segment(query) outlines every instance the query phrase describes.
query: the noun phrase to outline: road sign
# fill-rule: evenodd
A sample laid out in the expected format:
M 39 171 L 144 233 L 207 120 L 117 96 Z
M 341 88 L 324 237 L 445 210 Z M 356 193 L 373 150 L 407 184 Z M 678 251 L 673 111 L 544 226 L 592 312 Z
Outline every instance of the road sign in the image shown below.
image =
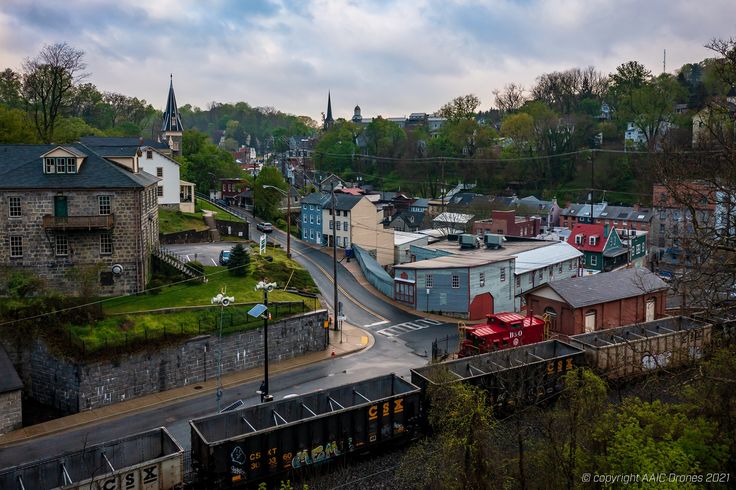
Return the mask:
M 265 234 L 261 234 L 259 241 L 259 252 L 262 256 L 264 254 L 266 250 L 267 238 Z

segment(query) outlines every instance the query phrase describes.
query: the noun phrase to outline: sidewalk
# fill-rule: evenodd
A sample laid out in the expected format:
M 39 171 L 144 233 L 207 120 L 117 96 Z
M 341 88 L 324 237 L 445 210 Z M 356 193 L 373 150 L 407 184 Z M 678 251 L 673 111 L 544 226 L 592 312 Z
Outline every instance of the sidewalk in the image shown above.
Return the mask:
M 215 392 L 217 385 L 216 378 L 205 382 L 193 384 L 91 410 L 86 411 L 20 429 L 0 436 L 0 447 L 21 443 L 33 438 L 40 437 L 132 414 L 139 411 L 170 404 L 207 393 Z M 340 331 L 329 330 L 330 344 L 326 350 L 308 353 L 291 359 L 269 363 L 269 371 L 271 376 L 289 371 L 322 361 L 343 356 L 372 347 L 375 339 L 368 332 L 343 322 L 342 339 Z M 263 378 L 263 367 L 258 367 L 222 376 L 223 389 L 249 382 L 258 381 Z

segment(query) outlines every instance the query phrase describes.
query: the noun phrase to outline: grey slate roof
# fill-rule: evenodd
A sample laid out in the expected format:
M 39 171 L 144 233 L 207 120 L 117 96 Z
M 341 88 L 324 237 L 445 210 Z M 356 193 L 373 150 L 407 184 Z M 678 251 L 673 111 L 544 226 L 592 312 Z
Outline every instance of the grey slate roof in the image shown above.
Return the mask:
M 87 155 L 77 174 L 44 174 L 41 155 L 58 147 L 59 145 L 0 145 L 0 189 L 92 189 L 141 188 L 158 182 L 158 178 L 145 172 L 133 173 L 107 160 L 92 149 L 78 143 L 71 145 L 60 145 L 63 147 L 70 147 Z
M 656 275 L 645 268 L 630 268 L 605 273 L 601 273 L 589 276 L 552 281 L 538 288 L 549 287 L 574 308 L 584 307 L 590 305 L 599 304 L 642 295 L 656 291 L 666 290 L 669 286 Z
M 308 204 L 315 204 L 322 207 L 331 199 L 329 194 L 313 192 L 305 196 L 301 199 L 301 205 Z
M 86 146 L 98 148 L 99 147 L 134 147 L 149 146 L 156 149 L 169 149 L 168 145 L 165 143 L 150 139 L 143 139 L 143 143 L 141 143 L 141 138 L 135 137 L 110 137 L 90 136 L 80 137 L 80 142 Z
M 0 346 L 0 393 L 4 393 L 17 390 L 22 389 L 23 385 L 6 352 L 2 346 Z
M 163 115 L 162 132 L 170 131 L 173 132 L 183 132 L 183 128 L 175 97 L 173 86 L 173 75 L 171 78 L 169 91 L 167 99 L 167 105 Z
M 336 200 L 335 205 L 335 210 L 351 210 L 364 196 L 356 196 L 345 194 L 337 194 L 336 192 L 335 196 Z

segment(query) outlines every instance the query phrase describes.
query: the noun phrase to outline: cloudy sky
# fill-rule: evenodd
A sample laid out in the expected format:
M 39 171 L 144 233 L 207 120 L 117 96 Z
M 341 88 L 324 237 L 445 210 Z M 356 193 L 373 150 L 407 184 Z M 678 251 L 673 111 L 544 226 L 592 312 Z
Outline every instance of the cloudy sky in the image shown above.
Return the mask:
M 245 101 L 254 106 L 272 106 L 282 111 L 319 118 L 326 105 L 327 90 L 331 90 L 335 117 L 350 117 L 355 104 L 362 106 L 364 116 L 400 116 L 415 112 L 432 112 L 457 95 L 474 93 L 481 98 L 483 110 L 493 106 L 492 90 L 512 81 L 530 87 L 539 73 L 592 65 L 608 74 L 624 61 L 639 60 L 655 73 L 662 71 L 663 50 L 667 50 L 667 71 L 672 71 L 687 62 L 698 61 L 710 55 L 703 45 L 713 37 L 736 37 L 736 0 L 377 0 L 369 1 L 347 0 L 0 0 L 0 67 L 19 68 L 24 58 L 35 55 L 44 44 L 65 42 L 85 52 L 91 81 L 100 89 L 143 98 L 163 110 L 170 73 L 173 73 L 178 103 L 205 107 L 212 101 L 226 102 Z

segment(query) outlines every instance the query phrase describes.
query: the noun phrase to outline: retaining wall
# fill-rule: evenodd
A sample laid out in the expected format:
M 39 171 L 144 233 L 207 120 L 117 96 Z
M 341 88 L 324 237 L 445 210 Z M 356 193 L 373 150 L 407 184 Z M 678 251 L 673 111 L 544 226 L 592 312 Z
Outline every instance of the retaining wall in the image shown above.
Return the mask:
M 137 352 L 119 359 L 76 364 L 52 355 L 43 343 L 35 342 L 30 348 L 8 347 L 8 353 L 18 369 L 28 396 L 68 414 L 99 407 L 170 389 L 206 381 L 216 377 L 217 367 L 218 337 L 211 335 L 203 335 L 172 346 L 161 347 L 154 351 Z M 327 310 L 318 310 L 269 324 L 269 361 L 274 362 L 295 357 L 304 353 L 326 349 L 323 323 L 327 318 Z M 263 327 L 222 337 L 222 373 L 226 374 L 263 365 Z

